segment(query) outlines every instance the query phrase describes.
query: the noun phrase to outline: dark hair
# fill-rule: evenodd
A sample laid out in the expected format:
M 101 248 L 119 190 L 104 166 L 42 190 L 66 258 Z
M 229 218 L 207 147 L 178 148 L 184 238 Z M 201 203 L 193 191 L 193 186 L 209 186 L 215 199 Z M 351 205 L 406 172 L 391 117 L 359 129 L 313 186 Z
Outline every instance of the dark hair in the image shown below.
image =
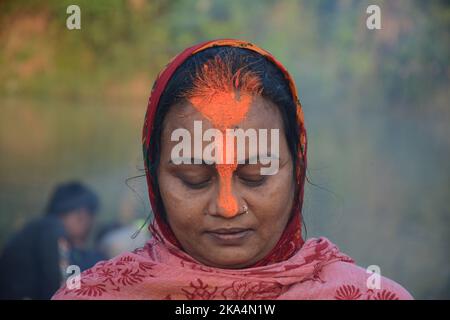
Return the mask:
M 185 98 L 185 93 L 191 90 L 198 71 L 204 64 L 218 57 L 226 61 L 233 74 L 239 70 L 245 69 L 258 77 L 262 88 L 262 96 L 270 101 L 277 107 L 281 114 L 286 138 L 291 156 L 293 160 L 293 173 L 295 178 L 296 168 L 300 160 L 297 156 L 298 145 L 300 132 L 296 116 L 296 104 L 284 74 L 278 69 L 276 65 L 260 54 L 251 50 L 241 48 L 225 46 L 219 46 L 206 49 L 195 54 L 187 59 L 175 72 L 168 83 L 160 99 L 156 113 L 148 152 L 151 154 L 145 156 L 152 180 L 153 188 L 157 199 L 158 211 L 166 220 L 166 214 L 159 191 L 157 176 L 161 146 L 161 136 L 165 117 L 173 105 L 184 102 Z
M 63 216 L 74 210 L 85 208 L 89 213 L 94 214 L 96 213 L 99 207 L 99 200 L 97 195 L 90 189 L 79 182 L 74 181 L 61 184 L 56 186 L 52 194 L 45 210 L 47 215 Z

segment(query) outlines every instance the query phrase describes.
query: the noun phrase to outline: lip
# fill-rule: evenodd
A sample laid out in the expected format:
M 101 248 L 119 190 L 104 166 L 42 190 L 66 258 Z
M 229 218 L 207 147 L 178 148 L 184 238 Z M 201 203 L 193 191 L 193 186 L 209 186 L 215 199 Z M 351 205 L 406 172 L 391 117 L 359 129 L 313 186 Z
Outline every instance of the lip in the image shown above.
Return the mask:
M 205 233 L 214 241 L 219 244 L 224 245 L 241 245 L 251 234 L 254 230 L 247 228 L 220 228 L 218 229 L 210 230 Z
M 232 234 L 242 232 L 248 230 L 250 230 L 250 228 L 238 228 L 234 227 L 236 228 L 221 228 L 210 230 L 209 230 L 206 232 L 221 234 Z

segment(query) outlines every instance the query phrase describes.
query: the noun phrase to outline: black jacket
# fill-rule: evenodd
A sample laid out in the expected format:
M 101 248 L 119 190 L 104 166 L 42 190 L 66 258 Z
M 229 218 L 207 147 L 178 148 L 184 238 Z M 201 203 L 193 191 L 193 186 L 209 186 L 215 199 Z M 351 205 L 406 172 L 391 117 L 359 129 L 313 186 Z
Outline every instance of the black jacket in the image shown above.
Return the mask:
M 58 238 L 65 237 L 63 225 L 57 217 L 45 216 L 30 223 L 12 237 L 6 245 L 3 250 L 0 257 L 0 299 L 49 299 L 60 286 L 62 277 L 59 263 Z

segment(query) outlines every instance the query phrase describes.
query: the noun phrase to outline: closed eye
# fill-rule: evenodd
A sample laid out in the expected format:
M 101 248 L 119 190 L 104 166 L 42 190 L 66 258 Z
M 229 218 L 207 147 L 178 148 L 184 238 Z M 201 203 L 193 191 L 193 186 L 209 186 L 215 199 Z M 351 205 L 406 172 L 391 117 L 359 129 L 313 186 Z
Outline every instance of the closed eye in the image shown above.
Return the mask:
M 250 187 L 255 187 L 263 185 L 266 181 L 267 180 L 267 176 L 260 175 L 254 176 L 250 176 L 238 175 L 240 181 L 244 184 Z
M 185 179 L 181 179 L 181 180 L 188 188 L 195 189 L 201 189 L 205 188 L 210 185 L 211 179 L 209 178 L 206 180 L 198 182 L 190 181 L 189 181 Z

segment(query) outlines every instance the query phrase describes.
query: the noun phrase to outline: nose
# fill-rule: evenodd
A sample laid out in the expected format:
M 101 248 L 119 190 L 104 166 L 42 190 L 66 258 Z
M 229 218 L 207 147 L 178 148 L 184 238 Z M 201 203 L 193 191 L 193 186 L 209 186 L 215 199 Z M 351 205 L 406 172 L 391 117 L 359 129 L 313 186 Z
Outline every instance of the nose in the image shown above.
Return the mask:
M 211 215 L 214 216 L 222 217 L 228 219 L 235 217 L 244 213 L 245 211 L 245 205 L 236 205 L 232 203 L 230 204 L 220 204 L 216 200 L 216 202 L 210 205 L 207 212 Z
M 213 195 L 208 205 L 208 210 L 207 210 L 210 215 L 223 217 L 224 218 L 232 218 L 242 213 L 243 201 L 239 199 L 233 192 L 232 187 L 232 183 L 228 184 L 223 184 L 219 185 L 217 192 Z M 238 204 L 242 201 L 242 205 Z
M 239 212 L 237 199 L 232 190 L 233 186 L 233 173 L 237 166 L 236 162 L 232 164 L 216 164 L 216 167 L 218 175 L 218 182 L 216 195 L 214 197 L 211 201 L 211 207 L 209 212 L 215 215 L 219 215 L 227 218 L 231 218 L 237 215 Z

